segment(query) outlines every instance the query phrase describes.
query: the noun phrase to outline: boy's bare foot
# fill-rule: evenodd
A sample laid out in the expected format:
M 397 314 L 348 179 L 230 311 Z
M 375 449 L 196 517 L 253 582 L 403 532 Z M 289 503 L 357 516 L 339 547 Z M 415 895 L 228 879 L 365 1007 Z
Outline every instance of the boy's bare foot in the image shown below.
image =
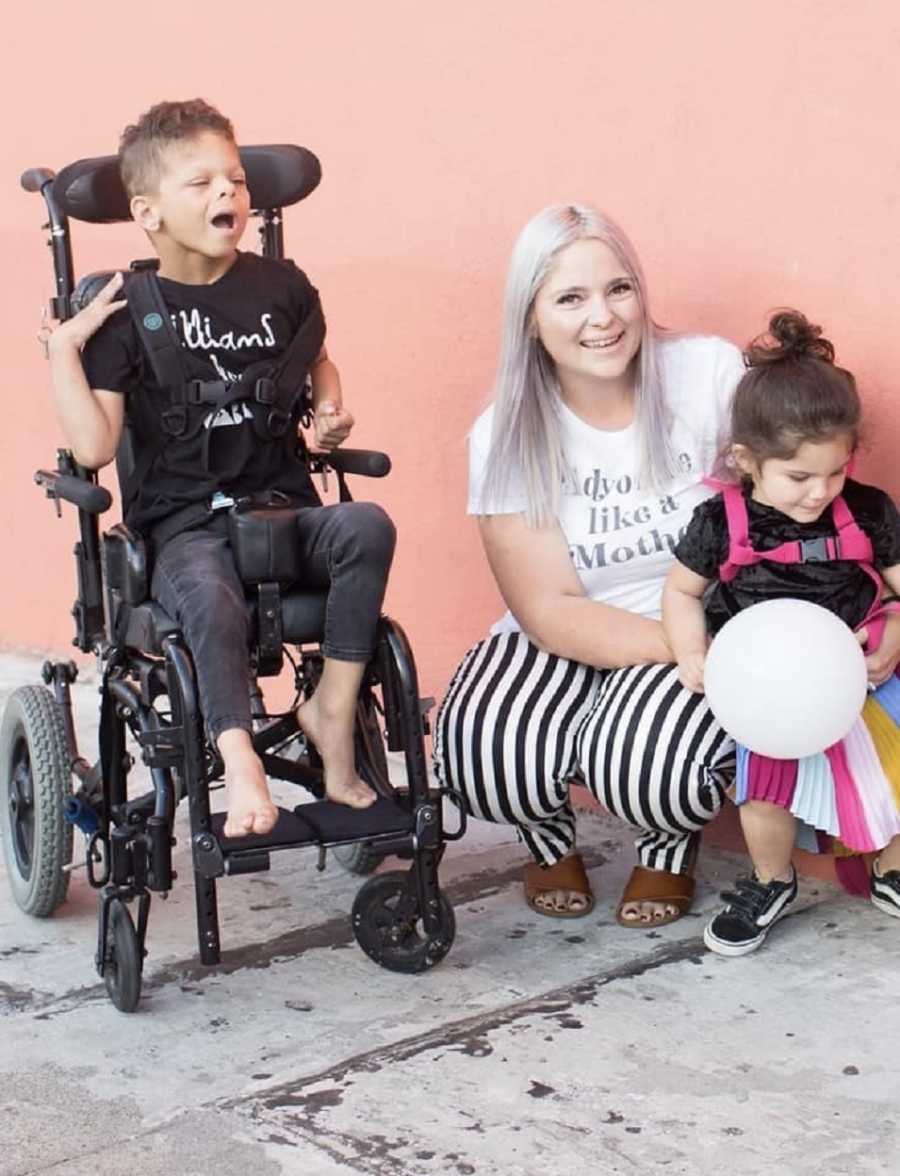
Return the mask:
M 227 818 L 224 827 L 224 835 L 229 838 L 268 834 L 274 827 L 278 818 L 278 810 L 271 798 L 263 766 L 257 755 L 251 750 L 236 756 L 229 756 L 225 766 L 225 781 L 228 804 Z
M 367 808 L 377 800 L 376 793 L 360 779 L 356 771 L 352 732 L 352 717 L 350 726 L 339 716 L 328 716 L 322 713 L 316 694 L 299 707 L 296 713 L 297 722 L 303 732 L 315 746 L 323 762 L 326 795 L 331 801 L 359 809 Z

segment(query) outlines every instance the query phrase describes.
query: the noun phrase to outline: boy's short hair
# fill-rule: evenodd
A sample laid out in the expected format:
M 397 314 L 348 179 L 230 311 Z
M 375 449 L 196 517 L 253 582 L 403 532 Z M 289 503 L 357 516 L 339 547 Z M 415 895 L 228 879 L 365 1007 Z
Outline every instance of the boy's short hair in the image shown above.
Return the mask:
M 205 131 L 212 131 L 234 142 L 235 138 L 232 122 L 215 108 L 200 98 L 184 101 L 164 101 L 153 106 L 132 125 L 127 126 L 121 135 L 118 153 L 119 168 L 123 184 L 129 197 L 155 191 L 162 168 L 162 152 L 169 145 L 190 140 Z

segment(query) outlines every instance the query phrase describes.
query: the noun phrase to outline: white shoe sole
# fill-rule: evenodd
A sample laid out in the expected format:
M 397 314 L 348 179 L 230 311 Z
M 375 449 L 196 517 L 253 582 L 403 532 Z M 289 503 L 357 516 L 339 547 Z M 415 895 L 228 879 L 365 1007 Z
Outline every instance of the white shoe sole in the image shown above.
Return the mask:
M 729 957 L 737 957 L 752 953 L 760 948 L 764 942 L 767 935 L 779 920 L 790 913 L 794 899 L 791 899 L 777 912 L 766 926 L 760 929 L 759 935 L 752 940 L 737 944 L 717 938 L 711 930 L 711 924 L 707 925 L 703 933 L 703 940 L 706 947 L 716 954 Z
M 874 894 L 870 894 L 870 900 L 873 905 L 883 913 L 895 918 L 900 918 L 900 908 L 894 903 L 889 900 L 880 897 Z

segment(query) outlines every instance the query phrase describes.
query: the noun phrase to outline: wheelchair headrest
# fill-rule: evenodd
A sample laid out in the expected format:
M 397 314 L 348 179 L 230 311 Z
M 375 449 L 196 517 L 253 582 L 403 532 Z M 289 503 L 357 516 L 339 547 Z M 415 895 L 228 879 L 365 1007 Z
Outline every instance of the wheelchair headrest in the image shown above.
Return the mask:
M 246 171 L 252 209 L 257 210 L 277 209 L 299 202 L 315 189 L 321 179 L 321 168 L 317 157 L 307 149 L 293 144 L 240 147 L 241 161 Z M 54 195 L 60 207 L 69 217 L 92 223 L 112 223 L 130 220 L 129 201 L 120 178 L 116 156 L 105 156 L 76 161 L 61 170 L 53 182 Z

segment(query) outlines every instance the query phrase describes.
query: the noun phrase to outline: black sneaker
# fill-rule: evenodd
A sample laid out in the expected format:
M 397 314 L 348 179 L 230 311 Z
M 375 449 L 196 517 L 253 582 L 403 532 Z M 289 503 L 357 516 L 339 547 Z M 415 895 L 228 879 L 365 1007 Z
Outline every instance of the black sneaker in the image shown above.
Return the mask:
M 882 875 L 877 872 L 877 861 L 873 866 L 870 887 L 870 900 L 882 912 L 892 916 L 900 918 L 900 870 L 894 870 L 888 871 Z
M 737 878 L 733 891 L 723 892 L 722 896 L 728 905 L 709 922 L 704 931 L 704 942 L 708 949 L 718 954 L 729 956 L 738 956 L 752 952 L 761 946 L 771 927 L 784 915 L 797 896 L 796 875 L 792 868 L 792 879 L 787 882 L 774 880 L 764 885 L 754 876 Z

